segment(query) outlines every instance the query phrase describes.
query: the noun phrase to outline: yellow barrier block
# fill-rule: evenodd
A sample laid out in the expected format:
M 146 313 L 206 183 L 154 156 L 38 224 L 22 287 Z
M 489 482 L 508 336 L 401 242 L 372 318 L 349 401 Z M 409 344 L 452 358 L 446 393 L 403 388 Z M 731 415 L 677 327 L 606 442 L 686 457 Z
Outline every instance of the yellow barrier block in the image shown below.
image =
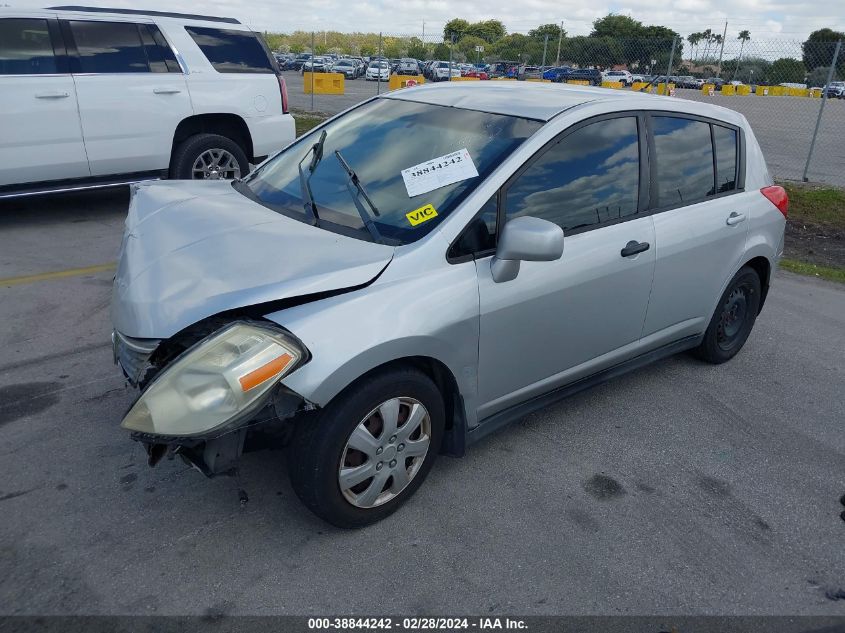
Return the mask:
M 714 96 L 715 94 L 715 86 L 712 84 L 707 84 L 705 83 L 701 88 L 701 93 L 705 95 Z
M 566 83 L 569 84 L 576 85 L 589 86 L 590 82 L 587 80 L 567 80 Z
M 788 95 L 796 97 L 805 97 L 809 96 L 809 89 L 804 88 L 800 88 L 790 87 L 788 90 Z
M 721 89 L 722 96 L 732 96 L 736 94 L 736 89 L 737 87 L 731 84 L 724 84 Z
M 344 94 L 345 88 L 344 75 L 336 73 L 317 73 L 305 72 L 303 76 L 304 94 L 311 94 L 313 84 L 313 94 Z
M 821 88 L 812 88 L 808 90 L 809 94 L 808 96 L 809 96 L 813 98 L 820 98 L 822 93 L 822 92 Z
M 480 78 L 476 77 L 453 77 L 452 76 L 451 81 L 480 81 Z
M 389 90 L 395 90 L 411 86 L 424 84 L 426 79 L 421 75 L 391 75 L 389 79 Z
M 492 78 L 492 80 L 501 81 L 516 81 L 516 78 L 510 77 L 494 77 L 496 78 Z
M 547 79 L 537 78 L 526 78 L 525 81 L 532 82 L 536 82 L 551 83 L 551 80 Z
M 787 87 L 779 86 L 772 86 L 770 89 L 770 96 L 787 96 Z
M 770 90 L 772 89 L 768 86 L 764 86 L 758 85 L 755 94 L 758 96 L 768 96 L 771 94 Z
M 735 93 L 738 95 L 751 95 L 751 87 L 747 85 L 741 85 L 735 87 Z M 723 88 L 724 90 L 724 85 Z
M 620 89 L 624 87 L 624 85 L 622 82 L 610 81 L 601 81 L 601 87 L 606 88 L 616 89 Z
M 674 96 L 675 84 L 671 83 L 668 84 L 660 83 L 657 88 L 657 94 L 662 95 L 668 94 L 670 96 Z M 668 85 L 668 91 L 666 90 Z
M 641 91 L 649 85 L 647 82 L 634 82 L 631 87 L 631 90 L 637 92 Z

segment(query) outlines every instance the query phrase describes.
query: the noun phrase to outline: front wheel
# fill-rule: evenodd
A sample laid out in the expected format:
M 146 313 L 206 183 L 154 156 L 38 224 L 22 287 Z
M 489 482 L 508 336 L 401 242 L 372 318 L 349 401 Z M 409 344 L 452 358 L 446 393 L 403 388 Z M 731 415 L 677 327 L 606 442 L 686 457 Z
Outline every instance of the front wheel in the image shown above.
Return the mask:
M 714 364 L 721 364 L 733 358 L 742 348 L 750 334 L 759 311 L 761 292 L 761 281 L 756 271 L 746 266 L 741 268 L 728 285 L 712 317 L 701 343 L 695 352 L 701 359 Z
M 395 511 L 412 496 L 428 474 L 440 448 L 445 422 L 443 398 L 431 378 L 414 369 L 404 368 L 377 373 L 360 381 L 337 397 L 314 419 L 304 419 L 298 427 L 291 445 L 289 464 L 291 483 L 296 494 L 309 509 L 328 522 L 343 528 L 363 527 L 383 519 Z

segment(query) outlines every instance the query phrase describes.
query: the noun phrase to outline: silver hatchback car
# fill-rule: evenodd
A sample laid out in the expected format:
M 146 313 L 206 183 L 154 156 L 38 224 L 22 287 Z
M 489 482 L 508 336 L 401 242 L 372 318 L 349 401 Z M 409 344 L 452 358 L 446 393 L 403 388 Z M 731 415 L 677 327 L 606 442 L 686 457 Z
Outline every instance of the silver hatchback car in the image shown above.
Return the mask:
M 708 104 L 599 89 L 543 84 L 490 83 L 421 86 L 379 96 L 340 114 L 275 155 L 241 181 L 208 183 L 180 182 L 146 183 L 134 187 L 115 280 L 112 309 L 115 359 L 140 394 L 121 423 L 147 449 L 150 465 L 174 451 L 208 475 L 235 472 L 243 451 L 287 444 L 293 490 L 312 511 L 337 526 L 369 525 L 396 510 L 421 485 L 439 453 L 458 456 L 481 437 L 553 401 L 667 355 L 691 349 L 711 364 L 727 361 L 742 348 L 763 305 L 782 249 L 788 202 L 783 189 L 773 184 L 754 134 L 741 114 Z

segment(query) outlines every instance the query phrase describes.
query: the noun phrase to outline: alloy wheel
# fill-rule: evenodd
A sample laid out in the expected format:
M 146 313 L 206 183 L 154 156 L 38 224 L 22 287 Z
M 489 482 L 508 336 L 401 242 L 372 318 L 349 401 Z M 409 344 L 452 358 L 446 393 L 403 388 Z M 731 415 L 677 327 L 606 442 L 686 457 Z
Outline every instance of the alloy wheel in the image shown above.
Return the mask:
M 338 485 L 347 501 L 358 508 L 370 508 L 382 505 L 399 495 L 419 472 L 427 456 L 431 437 L 431 421 L 429 413 L 423 404 L 411 397 L 397 397 L 384 402 L 367 414 L 355 428 L 348 439 L 342 454 L 338 471 Z
M 212 148 L 201 153 L 195 161 L 192 168 L 192 177 L 196 180 L 231 180 L 239 178 L 241 174 L 240 167 L 236 158 L 227 150 L 216 148 Z

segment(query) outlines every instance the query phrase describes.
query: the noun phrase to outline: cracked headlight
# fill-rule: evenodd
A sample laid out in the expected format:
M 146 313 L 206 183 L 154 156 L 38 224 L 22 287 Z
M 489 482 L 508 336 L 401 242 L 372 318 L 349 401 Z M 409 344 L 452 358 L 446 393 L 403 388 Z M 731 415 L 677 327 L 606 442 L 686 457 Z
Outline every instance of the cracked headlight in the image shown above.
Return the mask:
M 307 353 L 300 343 L 281 331 L 245 323 L 235 323 L 203 340 L 179 357 L 150 384 L 125 416 L 121 426 L 131 431 L 159 435 L 186 436 L 205 434 L 218 429 L 251 413 L 262 403 L 266 394 L 287 374 L 299 365 Z

